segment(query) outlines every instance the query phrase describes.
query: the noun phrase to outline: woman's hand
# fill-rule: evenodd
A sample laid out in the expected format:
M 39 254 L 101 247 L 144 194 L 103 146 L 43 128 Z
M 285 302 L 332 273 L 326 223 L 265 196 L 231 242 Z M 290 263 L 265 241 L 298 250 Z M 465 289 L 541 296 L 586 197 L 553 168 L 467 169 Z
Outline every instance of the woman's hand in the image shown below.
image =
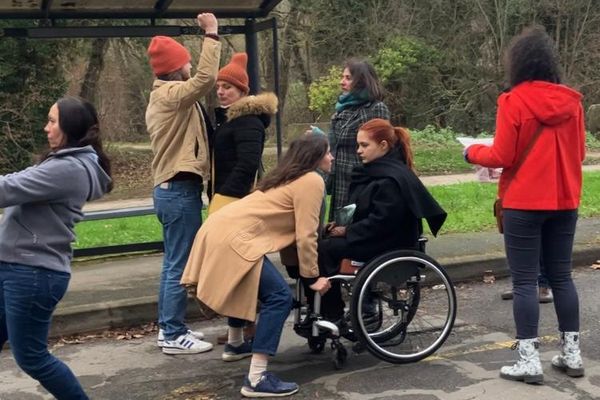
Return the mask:
M 329 230 L 329 236 L 334 237 L 342 237 L 346 236 L 346 227 L 344 226 L 336 226 Z
M 315 283 L 311 285 L 310 286 L 311 289 L 317 292 L 321 295 L 323 295 L 331 288 L 331 284 L 328 278 L 324 277 L 319 277 Z
M 323 229 L 325 234 L 329 235 L 332 229 L 336 227 L 336 225 L 335 221 L 333 221 L 326 224 Z

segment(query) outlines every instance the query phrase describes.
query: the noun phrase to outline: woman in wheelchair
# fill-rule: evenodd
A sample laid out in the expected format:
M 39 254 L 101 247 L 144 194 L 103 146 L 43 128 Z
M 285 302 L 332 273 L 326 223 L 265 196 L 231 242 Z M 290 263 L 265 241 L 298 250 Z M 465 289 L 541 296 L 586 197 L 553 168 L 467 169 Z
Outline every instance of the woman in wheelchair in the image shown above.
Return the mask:
M 284 382 L 266 370 L 269 356 L 275 355 L 285 321 L 292 307 L 292 295 L 285 280 L 265 255 L 296 243 L 300 262 L 300 274 L 311 281 L 311 289 L 323 294 L 331 287 L 327 278 L 319 277 L 317 261 L 317 233 L 321 206 L 324 194 L 324 179 L 315 172 L 318 168 L 329 173 L 333 158 L 329 150 L 328 140 L 321 136 L 306 136 L 292 142 L 279 165 L 263 178 L 253 193 L 220 209 L 209 217 L 197 233 L 181 283 L 190 286 L 197 285 L 196 297 L 219 314 L 228 316 L 228 342 L 221 357 L 227 362 L 252 356 L 249 373 L 241 390 L 242 395 L 249 397 L 269 397 L 290 395 L 299 390 L 296 383 Z M 245 321 L 253 321 L 256 317 L 257 299 L 261 302 L 260 313 L 253 342 L 244 342 L 242 332 Z
M 374 119 L 362 125 L 357 133 L 357 153 L 363 164 L 354 169 L 349 190 L 349 200 L 355 207 L 351 222 L 343 225 L 333 221 L 326 225 L 324 237 L 318 241 L 318 255 L 320 275 L 327 277 L 337 274 L 343 259 L 366 262 L 386 252 L 399 249 L 419 249 L 419 238 L 422 233 L 421 219 L 426 219 L 433 234 L 436 235 L 446 218 L 446 213 L 431 195 L 415 174 L 409 135 L 405 128 L 393 127 L 388 120 Z M 321 299 L 321 314 L 323 318 L 341 325 L 345 325 L 344 310 L 345 305 L 342 298 L 341 283 L 333 281 L 331 289 Z M 307 290 L 307 299 L 310 306 L 314 297 L 314 291 Z M 363 309 L 369 311 L 369 304 L 364 304 Z

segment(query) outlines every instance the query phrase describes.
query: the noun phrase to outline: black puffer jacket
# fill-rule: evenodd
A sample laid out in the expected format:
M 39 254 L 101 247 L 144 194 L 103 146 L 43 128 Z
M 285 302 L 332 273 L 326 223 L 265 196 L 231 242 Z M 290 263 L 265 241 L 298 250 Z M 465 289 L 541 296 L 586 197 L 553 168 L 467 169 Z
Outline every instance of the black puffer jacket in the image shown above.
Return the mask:
M 217 127 L 211 142 L 214 161 L 214 192 L 228 196 L 242 198 L 250 192 L 253 186 L 257 172 L 260 167 L 265 138 L 265 129 L 269 126 L 271 118 L 277 111 L 277 97 L 272 93 L 266 93 L 255 96 L 247 96 L 237 101 L 226 110 L 219 108 L 215 110 Z M 209 191 L 212 193 L 212 184 Z

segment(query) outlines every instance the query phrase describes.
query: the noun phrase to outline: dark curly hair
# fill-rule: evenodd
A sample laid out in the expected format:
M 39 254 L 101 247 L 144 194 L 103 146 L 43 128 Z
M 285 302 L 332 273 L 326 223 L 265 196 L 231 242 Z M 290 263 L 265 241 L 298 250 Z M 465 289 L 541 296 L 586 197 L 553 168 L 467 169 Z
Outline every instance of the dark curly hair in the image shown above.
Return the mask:
M 506 58 L 507 76 L 510 86 L 513 87 L 525 81 L 538 80 L 556 83 L 561 83 L 561 75 L 558 57 L 553 41 L 542 26 L 533 26 L 524 29 L 522 33 L 513 38 L 507 52 Z

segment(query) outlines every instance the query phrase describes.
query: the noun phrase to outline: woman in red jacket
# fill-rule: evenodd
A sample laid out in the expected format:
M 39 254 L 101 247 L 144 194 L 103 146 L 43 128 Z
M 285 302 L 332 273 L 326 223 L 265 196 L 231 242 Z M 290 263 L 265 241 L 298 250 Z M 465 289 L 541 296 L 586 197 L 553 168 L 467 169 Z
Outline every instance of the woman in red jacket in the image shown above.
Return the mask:
M 492 146 L 472 145 L 464 152 L 468 162 L 494 168 L 503 167 L 498 194 L 502 201 L 505 250 L 513 282 L 514 298 L 513 309 L 519 358 L 515 365 L 502 367 L 500 374 L 502 378 L 533 383 L 543 383 L 543 372 L 539 358 L 537 282 L 540 255 L 544 261 L 550 285 L 554 293 L 555 307 L 561 334 L 561 353 L 552 359 L 552 366 L 574 377 L 583 376 L 584 372 L 579 347 L 579 304 L 577 292 L 571 276 L 572 249 L 582 185 L 582 162 L 585 156 L 585 133 L 581 94 L 561 83 L 558 61 L 552 41 L 542 28 L 532 28 L 516 37 L 508 51 L 507 66 L 510 90 L 499 97 L 494 142 Z M 540 126 L 542 130 L 529 152 L 513 177 L 515 167 Z

